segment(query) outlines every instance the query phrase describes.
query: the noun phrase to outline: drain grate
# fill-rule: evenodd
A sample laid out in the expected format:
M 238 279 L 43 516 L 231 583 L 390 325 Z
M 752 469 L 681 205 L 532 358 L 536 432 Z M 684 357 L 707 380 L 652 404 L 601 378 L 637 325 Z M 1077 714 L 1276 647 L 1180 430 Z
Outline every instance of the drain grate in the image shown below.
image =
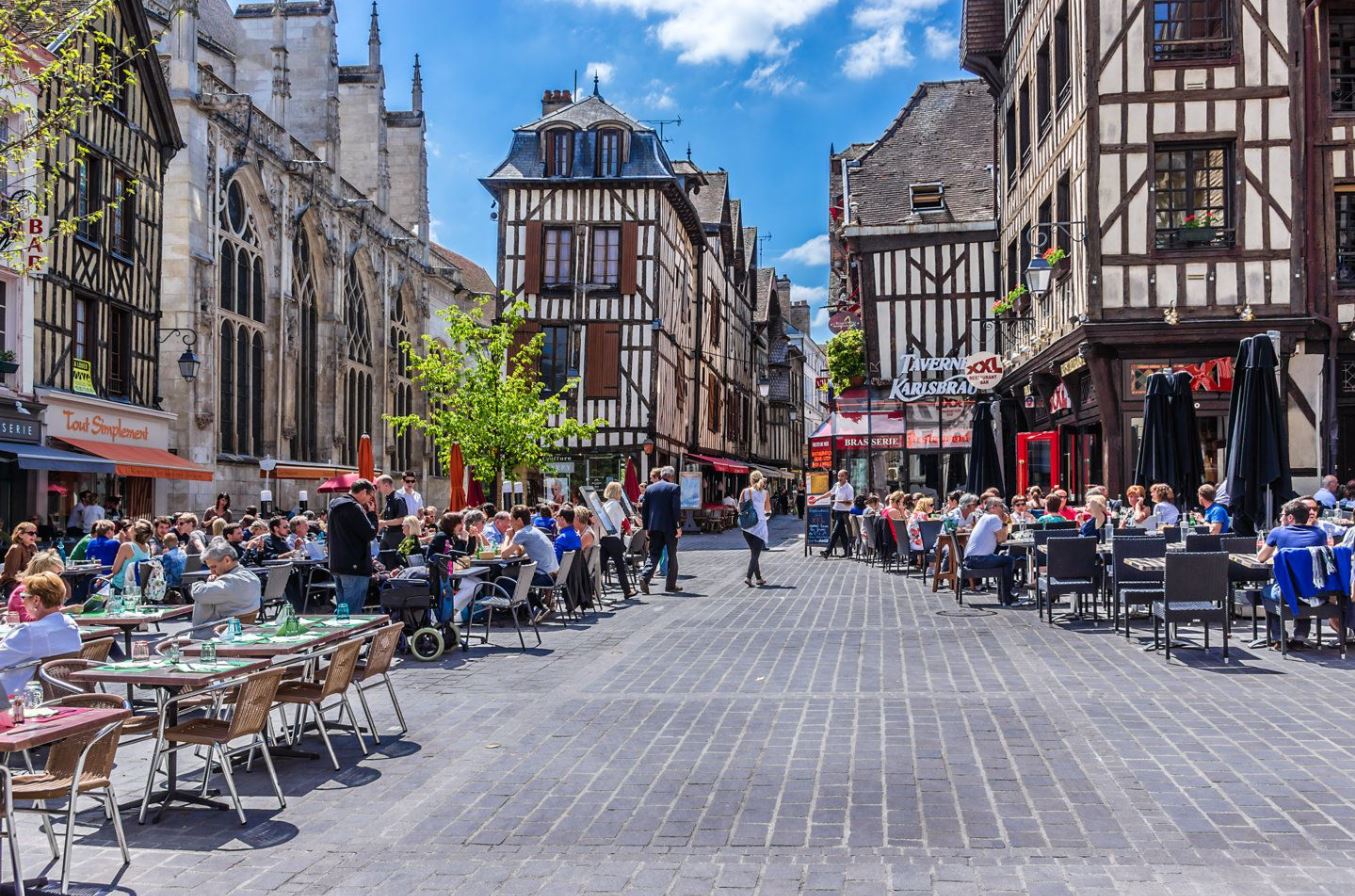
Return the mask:
M 949 609 L 936 611 L 936 615 L 945 617 L 966 618 L 975 618 L 996 615 L 996 611 L 973 608 L 965 608 Z

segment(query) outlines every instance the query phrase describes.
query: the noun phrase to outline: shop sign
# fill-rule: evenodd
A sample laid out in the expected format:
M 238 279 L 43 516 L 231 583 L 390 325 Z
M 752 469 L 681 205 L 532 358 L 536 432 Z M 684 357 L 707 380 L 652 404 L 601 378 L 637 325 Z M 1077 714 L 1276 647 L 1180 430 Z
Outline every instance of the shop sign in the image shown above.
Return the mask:
M 140 408 L 123 406 L 118 403 L 78 398 L 60 393 L 47 393 L 43 396 L 47 407 L 45 418 L 45 435 L 57 438 L 67 438 L 111 444 L 139 446 L 166 449 L 169 442 L 169 423 L 174 416 L 153 411 L 139 412 Z
M 904 354 L 899 357 L 898 374 L 893 384 L 890 397 L 894 400 L 907 403 L 927 399 L 965 397 L 973 396 L 977 390 L 967 377 L 967 359 L 955 357 L 924 357 L 914 354 Z M 951 374 L 943 379 L 919 379 L 923 374 Z
M 972 432 L 967 428 L 946 426 L 940 434 L 933 428 L 929 429 L 921 428 L 911 429 L 907 432 L 906 447 L 909 450 L 952 450 L 970 449 L 972 442 Z
M 1049 411 L 1051 416 L 1055 414 L 1072 411 L 1072 402 L 1070 393 L 1065 384 L 1060 383 L 1055 389 L 1049 400 Z
M 967 356 L 965 368 L 965 376 L 970 385 L 979 391 L 987 391 L 996 387 L 1001 380 L 1003 373 L 1003 366 L 1001 357 L 994 352 L 977 352 Z
M 97 394 L 94 385 L 91 361 L 76 358 L 71 360 L 72 386 L 72 391 L 81 394 L 93 396 Z
M 34 216 L 27 219 L 23 224 L 24 230 L 23 268 L 30 275 L 46 273 L 48 266 L 48 246 L 49 222 L 47 218 Z
M 815 376 L 815 391 L 826 391 L 829 385 L 830 379 L 828 376 Z
M 832 466 L 832 455 L 831 442 L 827 440 L 812 440 L 810 447 L 810 467 L 826 470 Z
M 1060 376 L 1065 378 L 1072 374 L 1086 367 L 1085 359 L 1081 356 L 1075 356 L 1060 364 Z
M 32 415 L 20 416 L 12 412 L 0 411 L 0 441 L 34 444 L 41 443 L 41 430 L 37 417 Z
M 1224 357 L 1204 361 L 1196 364 L 1174 364 L 1166 368 L 1176 372 L 1186 372 L 1192 376 L 1191 386 L 1193 391 L 1211 393 L 1232 391 L 1234 358 Z M 1148 378 L 1154 373 L 1162 371 L 1166 365 L 1160 364 L 1130 364 L 1130 395 L 1142 396 L 1146 394 Z

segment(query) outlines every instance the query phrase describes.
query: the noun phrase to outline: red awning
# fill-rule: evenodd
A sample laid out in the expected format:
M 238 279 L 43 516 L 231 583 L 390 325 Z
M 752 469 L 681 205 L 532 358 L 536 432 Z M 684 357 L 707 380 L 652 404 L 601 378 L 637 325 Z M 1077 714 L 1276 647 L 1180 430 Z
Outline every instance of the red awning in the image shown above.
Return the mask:
M 215 478 L 213 470 L 194 463 L 162 449 L 143 446 L 100 442 L 62 437 L 61 440 L 82 451 L 115 462 L 115 473 L 121 476 L 178 480 L 211 481 Z
M 330 493 L 345 492 L 349 491 L 354 483 L 360 478 L 358 472 L 352 472 L 348 473 L 343 473 L 327 480 L 318 487 L 317 491 L 321 493 Z
M 867 414 L 840 411 L 831 415 L 810 437 L 811 447 L 827 448 L 835 441 L 837 450 L 900 449 L 905 447 L 906 424 L 902 410 L 889 410 Z
M 747 474 L 750 470 L 749 466 L 726 459 L 713 457 L 693 453 L 686 456 L 688 460 L 712 466 L 718 472 L 733 474 Z

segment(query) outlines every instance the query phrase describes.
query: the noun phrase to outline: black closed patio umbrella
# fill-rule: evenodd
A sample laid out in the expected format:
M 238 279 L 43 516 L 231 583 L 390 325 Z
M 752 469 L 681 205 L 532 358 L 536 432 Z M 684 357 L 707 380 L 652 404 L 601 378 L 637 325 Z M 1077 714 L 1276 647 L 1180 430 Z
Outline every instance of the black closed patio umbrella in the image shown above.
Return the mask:
M 1147 488 L 1156 483 L 1169 484 L 1177 480 L 1176 466 L 1177 462 L 1171 406 L 1171 397 L 1174 387 L 1171 375 L 1160 371 L 1149 376 L 1145 398 L 1139 448 L 1134 474 L 1134 483 Z
M 1235 369 L 1230 403 L 1227 471 L 1227 490 L 1233 517 L 1245 521 L 1242 529 L 1270 526 L 1279 506 L 1294 496 L 1288 458 L 1287 426 L 1276 380 L 1278 361 L 1271 338 L 1263 334 L 1243 339 Z
M 1192 505 L 1196 492 L 1204 477 L 1203 455 L 1199 436 L 1192 385 L 1193 377 L 1187 372 L 1175 372 L 1171 377 L 1173 387 L 1170 402 L 1172 420 L 1173 442 L 1176 453 L 1176 477 L 1168 483 L 1172 486 L 1178 502 L 1184 506 Z
M 1003 480 L 1001 464 L 994 433 L 993 415 L 991 404 L 987 402 L 978 402 L 974 408 L 966 490 L 977 495 L 989 488 L 1003 489 Z

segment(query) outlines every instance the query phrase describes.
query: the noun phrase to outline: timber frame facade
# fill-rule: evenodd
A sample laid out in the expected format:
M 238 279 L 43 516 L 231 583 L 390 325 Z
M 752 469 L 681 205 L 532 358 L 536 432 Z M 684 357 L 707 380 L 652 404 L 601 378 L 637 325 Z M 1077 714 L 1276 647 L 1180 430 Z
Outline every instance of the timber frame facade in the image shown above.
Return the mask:
M 578 419 L 607 421 L 594 439 L 566 444 L 554 465 L 580 484 L 618 475 L 625 458 L 633 455 L 645 467 L 681 463 L 692 453 L 747 462 L 767 443 L 785 447 L 785 455 L 764 460 L 784 468 L 795 461 L 788 439 L 762 440 L 756 424 L 768 417 L 755 384 L 767 361 L 757 321 L 757 239 L 743 227 L 741 204 L 728 196 L 728 174 L 669 159 L 656 132 L 605 102 L 596 89 L 576 102 L 567 91 L 546 91 L 540 118 L 515 130 L 509 155 L 483 183 L 497 204 L 499 286 L 528 304 L 526 335 L 545 334 L 541 379 L 552 392 L 573 375 L 581 378 L 571 411 Z
M 1099 481 L 1120 492 L 1133 466 L 1144 376 L 1152 369 L 1170 366 L 1195 373 L 1208 477 L 1217 482 L 1223 455 L 1228 382 L 1239 339 L 1267 330 L 1279 332 L 1295 487 L 1333 462 L 1334 444 L 1319 433 L 1335 430 L 1337 305 L 1334 228 L 1339 190 L 1350 139 L 1317 99 L 1329 92 L 1324 20 L 1313 25 L 1299 4 L 1268 0 L 1167 4 L 1130 0 L 966 0 L 961 31 L 961 62 L 987 82 L 994 98 L 995 163 L 1003 289 L 1019 285 L 1029 258 L 1051 248 L 1063 249 L 1049 292 L 1038 300 L 1026 295 L 1002 324 L 1007 371 L 1001 388 L 1023 409 L 1024 429 L 1055 433 L 1063 484 L 1076 493 Z M 1316 140 L 1332 158 L 1313 152 Z

